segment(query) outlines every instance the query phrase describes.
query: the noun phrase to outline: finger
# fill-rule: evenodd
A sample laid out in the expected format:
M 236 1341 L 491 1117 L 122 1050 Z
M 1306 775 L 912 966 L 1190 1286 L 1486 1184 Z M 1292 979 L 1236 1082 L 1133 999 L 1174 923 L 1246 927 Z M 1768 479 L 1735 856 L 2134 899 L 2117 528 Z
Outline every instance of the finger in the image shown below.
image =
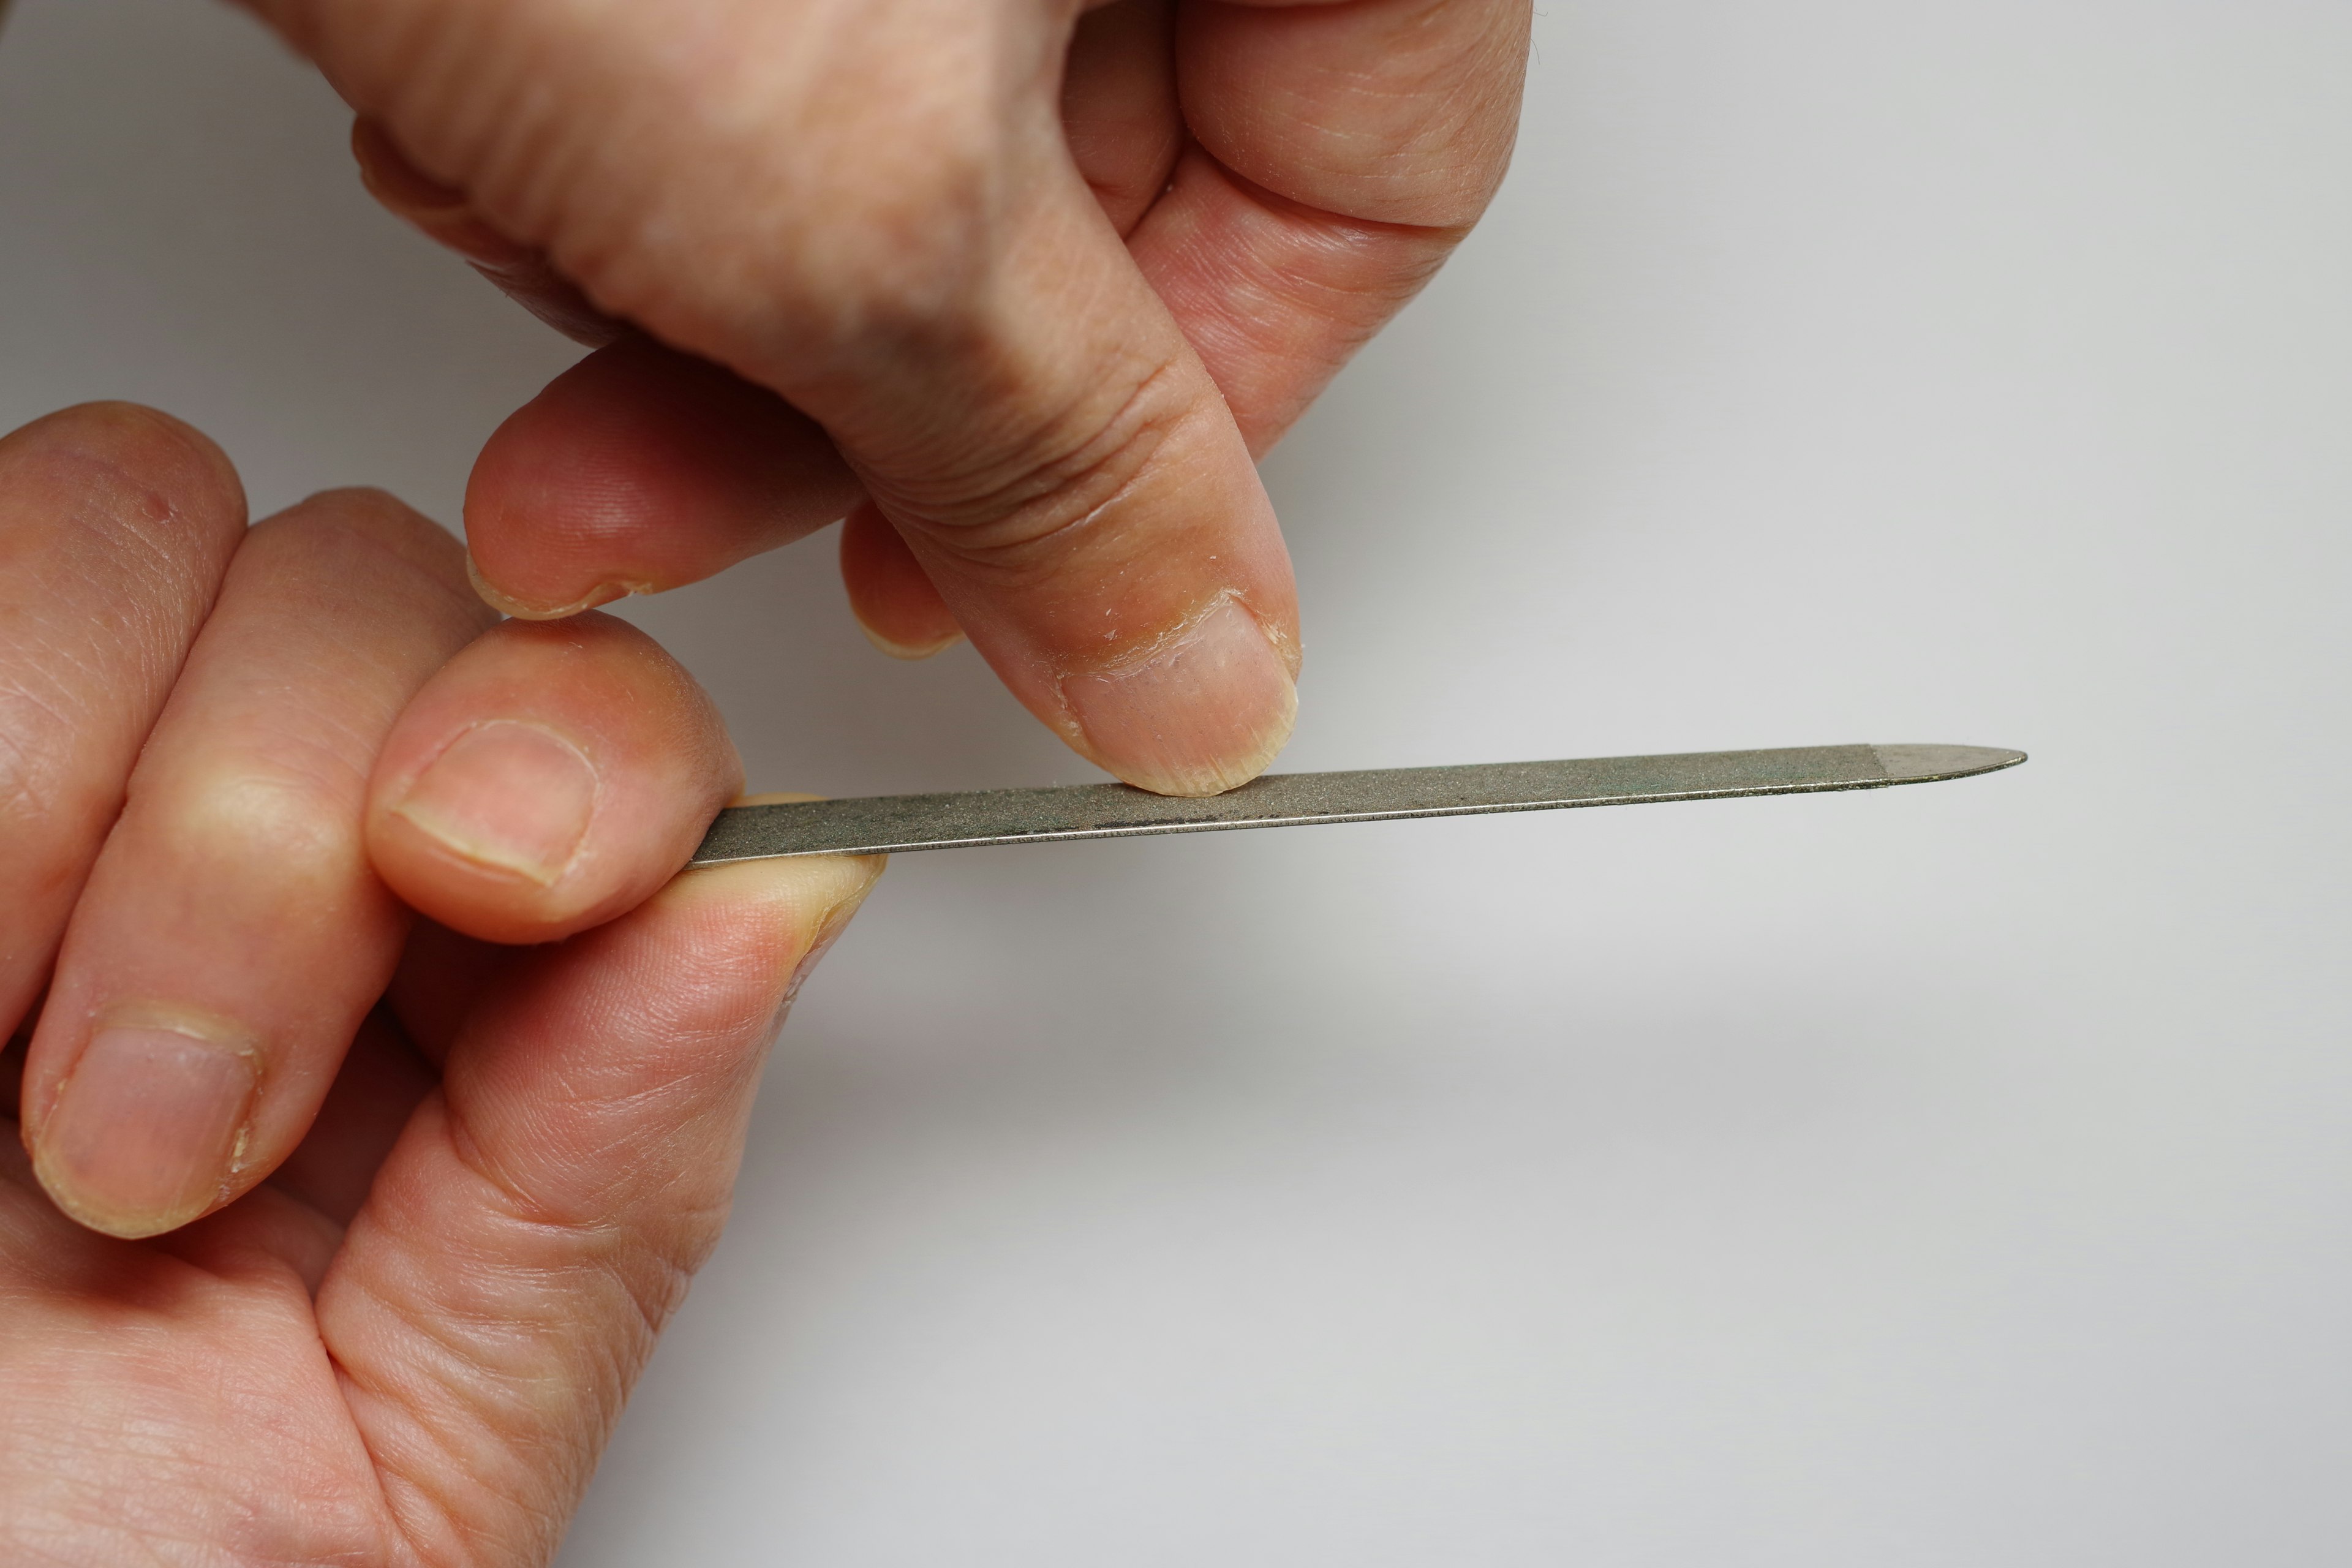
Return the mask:
M 888 520 L 869 503 L 856 508 L 844 521 L 838 563 L 854 616 L 870 641 L 895 658 L 918 659 L 930 657 L 962 638 L 961 629 L 911 550 Z
M 509 614 L 534 620 L 569 616 L 633 593 L 656 592 L 700 580 L 742 559 L 792 542 L 844 516 L 863 492 L 822 430 L 775 395 L 708 363 L 631 336 L 584 358 L 501 425 L 478 458 L 467 488 L 465 519 L 483 596 Z
M 1255 473 L 1213 385 L 1139 281 L 1128 303 L 1159 319 L 1167 363 L 1149 369 L 1129 356 L 1118 407 L 1095 385 L 1050 434 L 1007 437 L 1016 449 L 986 474 L 960 472 L 873 508 L 844 533 L 844 568 L 858 618 L 879 645 L 906 656 L 935 652 L 976 625 L 982 650 L 1018 697 L 1083 753 L 1132 782 L 1168 793 L 1210 793 L 1255 776 L 1287 737 L 1295 711 L 1296 605 L 1287 561 Z M 482 593 L 510 614 L 544 618 L 693 580 L 826 522 L 856 494 L 855 481 L 825 469 L 833 451 L 778 400 L 683 356 L 667 355 L 662 374 L 690 392 L 653 396 L 627 362 L 665 353 L 624 343 L 590 359 L 500 430 L 469 483 L 467 518 Z M 1102 347 L 1073 353 L 1055 372 L 1082 384 L 1093 376 L 1076 361 L 1107 354 Z M 898 542 L 874 526 L 894 520 Z M 940 449 L 917 462 L 950 461 Z
M 45 983 L 71 909 L 122 800 L 124 784 L 245 531 L 245 500 L 233 468 L 212 443 L 168 416 L 126 405 L 93 405 L 51 416 L 0 440 L 0 1037 L 17 1028 Z
M 354 122 L 351 145 L 365 188 L 385 209 L 467 260 L 486 279 L 551 328 L 578 342 L 595 348 L 626 336 L 627 325 L 598 310 L 573 283 L 561 275 L 542 252 L 507 238 L 474 211 L 462 192 L 436 182 L 411 164 L 382 128 L 362 118 Z
M 1178 68 L 1186 121 L 1202 148 L 1240 176 L 1287 199 L 1360 220 L 1457 227 L 1475 220 L 1499 184 L 1516 130 L 1531 14 L 1528 0 L 1185 0 L 1178 33 Z
M 1072 160 L 1116 231 L 1128 236 L 1162 193 L 1186 141 L 1172 58 L 1174 0 L 1115 0 L 1082 16 L 1072 39 L 1063 84 L 1061 114 Z
M 942 450 L 861 457 L 871 495 L 899 532 L 951 616 L 1016 698 L 1088 760 L 1136 785 L 1171 795 L 1216 794 L 1257 775 L 1286 742 L 1295 721 L 1299 651 L 1296 595 L 1287 555 L 1238 429 L 1199 361 L 1172 328 L 1116 349 L 1106 321 L 1083 351 L 1019 373 L 1031 385 L 1013 412 L 1030 430 L 974 432 L 966 438 L 998 445 L 971 466 L 944 463 Z M 1139 289 L 1124 308 L 1165 323 L 1163 310 Z M 1080 359 L 1097 362 L 1107 374 L 1080 391 Z
M 325 68 L 347 99 L 499 233 L 542 252 L 597 304 L 677 349 L 721 363 L 815 418 L 910 545 L 958 621 L 1017 697 L 1084 753 L 1130 781 L 1175 794 L 1213 792 L 1255 774 L 1286 740 L 1296 714 L 1297 613 L 1289 564 L 1249 453 L 1219 394 L 1070 162 L 1056 97 L 1075 13 L 1023 0 L 904 0 L 853 9 L 856 25 L 815 26 L 803 8 L 719 0 L 681 7 L 502 6 L 489 26 L 480 7 L 348 0 L 268 0 L 258 7 Z
M 712 704 L 688 674 L 640 631 L 593 612 L 562 623 L 504 623 L 446 665 L 412 701 L 384 743 L 371 788 L 366 843 L 377 870 L 404 902 L 463 934 L 509 944 L 556 940 L 613 918 L 649 896 L 685 866 L 715 814 L 741 790 L 741 763 Z
M 814 858 L 689 872 L 620 921 L 525 955 L 459 1033 L 440 1093 L 426 1100 L 381 1173 L 317 1299 L 320 1327 L 406 1532 L 426 1560 L 541 1561 L 551 1554 L 627 1390 L 723 1224 L 763 1047 L 799 977 L 846 921 L 881 868 L 878 858 Z
M 1184 116 L 1194 138 L 1167 193 L 1130 237 L 1132 251 L 1225 394 L 1255 451 L 1270 447 L 1354 352 L 1422 287 L 1480 216 L 1501 181 L 1514 140 L 1530 26 L 1529 0 L 1187 0 L 1180 14 L 1177 57 Z
M 1253 452 L 1263 455 L 1286 433 L 1351 357 L 1427 283 L 1466 232 L 1344 220 L 1251 187 L 1194 147 L 1181 160 L 1168 195 L 1132 237 L 1136 258 L 1177 316 L 1220 386 Z
M 383 990 L 398 952 L 406 917 L 368 866 L 362 835 L 369 771 L 404 702 L 491 617 L 468 592 L 457 543 L 437 526 L 376 491 L 338 491 L 317 497 L 253 529 L 232 563 L 216 605 L 132 774 L 129 800 L 76 908 L 32 1047 L 26 1083 L 26 1132 L 40 1178 L 62 1208 L 87 1225 L 121 1237 L 160 1234 L 228 1203 L 267 1175 L 303 1137 L 358 1026 Z
M 526 619 L 557 618 L 635 593 L 657 592 L 703 579 L 746 557 L 789 542 L 845 515 L 863 493 L 821 430 L 775 396 L 708 363 L 660 348 L 599 310 L 537 250 L 509 240 L 475 213 L 463 193 L 431 180 L 406 160 L 382 128 L 363 119 L 353 123 L 352 146 L 365 186 L 382 205 L 465 258 L 498 287 L 561 332 L 600 350 L 566 372 L 494 432 L 471 473 L 466 508 L 469 536 L 478 543 L 478 584 L 497 609 Z

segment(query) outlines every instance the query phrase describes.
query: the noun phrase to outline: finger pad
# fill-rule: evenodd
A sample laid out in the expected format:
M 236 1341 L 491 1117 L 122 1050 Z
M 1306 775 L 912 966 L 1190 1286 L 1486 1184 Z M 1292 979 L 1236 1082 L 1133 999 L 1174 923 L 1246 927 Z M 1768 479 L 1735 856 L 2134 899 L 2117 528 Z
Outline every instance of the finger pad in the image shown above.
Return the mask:
M 853 613 L 870 639 L 885 652 L 900 658 L 925 658 L 961 639 L 962 633 L 953 615 L 904 540 L 877 510 L 869 504 L 859 507 L 845 521 L 840 549 L 840 568 Z
M 590 354 L 505 422 L 484 448 L 469 482 L 465 509 L 469 540 L 478 567 L 502 592 L 530 604 L 569 605 L 610 584 L 627 591 L 653 591 L 698 580 L 753 553 L 790 542 L 835 519 L 856 500 L 857 486 L 821 430 L 782 400 L 718 367 L 636 339 Z

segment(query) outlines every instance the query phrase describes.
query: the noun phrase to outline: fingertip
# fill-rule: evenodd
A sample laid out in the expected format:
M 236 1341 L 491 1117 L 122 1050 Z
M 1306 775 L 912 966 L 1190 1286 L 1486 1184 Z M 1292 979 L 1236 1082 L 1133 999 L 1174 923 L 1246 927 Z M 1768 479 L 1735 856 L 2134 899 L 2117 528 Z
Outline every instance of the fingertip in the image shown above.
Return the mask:
M 459 654 L 413 701 L 387 742 L 372 784 L 367 847 L 380 876 L 411 907 L 464 934 L 509 944 L 553 941 L 609 920 L 649 898 L 688 861 L 712 816 L 740 789 L 741 764 L 712 704 L 688 673 L 640 631 L 593 612 L 557 624 L 504 623 Z
M 713 906 L 764 909 L 783 921 L 777 932 L 803 974 L 856 912 L 888 865 L 887 854 L 783 857 L 690 868 L 665 888 L 652 903 L 668 900 L 692 905 L 709 900 Z M 824 798 L 812 793 L 785 791 L 746 794 L 728 803 L 734 807 L 806 803 Z
M 870 501 L 858 506 L 844 520 L 839 552 L 839 568 L 852 613 L 865 636 L 877 648 L 891 658 L 911 661 L 928 658 L 964 639 L 963 630 L 902 536 Z
M 803 856 L 698 868 L 680 875 L 652 901 L 692 933 L 695 945 L 704 952 L 739 954 L 734 972 L 759 1010 L 779 1019 L 848 926 L 887 868 L 887 856 Z
M 241 532 L 247 514 L 245 491 L 235 466 L 216 443 L 187 423 L 147 405 L 120 401 L 100 401 L 71 406 L 37 419 L 0 439 L 0 448 L 23 458 L 54 458 L 105 472 L 124 487 L 142 491 L 149 513 L 186 520 L 226 535 Z
M 716 365 L 632 337 L 589 354 L 501 424 L 486 445 L 469 479 L 465 505 L 467 534 L 485 598 L 507 613 L 538 619 L 567 615 L 628 593 L 657 592 L 699 580 L 752 554 L 790 542 L 833 521 L 857 501 L 858 486 L 823 432 L 782 400 Z
M 769 942 L 778 962 L 791 966 L 796 979 L 813 967 L 854 916 L 887 868 L 887 856 L 805 856 L 694 868 L 678 876 L 656 897 L 656 903 L 730 922 L 757 919 L 769 923 Z
M 1148 647 L 1117 664 L 1064 677 L 1060 686 L 1077 750 L 1108 771 L 1139 788 L 1169 795 L 1201 796 L 1233 789 L 1262 773 L 1288 742 L 1297 716 L 1296 642 L 1278 638 L 1236 597 L 1226 595 Z
M 919 662 L 929 659 L 964 640 L 960 629 L 936 640 L 918 645 L 908 645 L 895 641 L 858 616 L 859 628 L 871 646 L 891 658 L 906 662 Z

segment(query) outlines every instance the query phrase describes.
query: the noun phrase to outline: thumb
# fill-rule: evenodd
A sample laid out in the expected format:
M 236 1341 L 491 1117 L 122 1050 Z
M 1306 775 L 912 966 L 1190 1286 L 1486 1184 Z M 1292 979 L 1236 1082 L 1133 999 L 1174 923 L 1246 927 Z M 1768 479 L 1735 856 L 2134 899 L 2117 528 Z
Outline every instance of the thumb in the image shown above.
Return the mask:
M 882 868 L 879 858 L 816 858 L 691 871 L 623 918 L 558 945 L 513 953 L 456 1031 L 439 1089 L 422 1104 L 380 1173 L 317 1297 L 318 1320 L 393 1506 L 424 1561 L 546 1560 L 656 1335 L 723 1224 L 764 1046 L 798 979 L 844 925 Z
M 893 366 L 865 381 L 796 394 L 834 433 L 879 513 L 894 525 L 961 629 L 1018 699 L 1082 754 L 1132 784 L 1175 795 L 1215 793 L 1255 777 L 1287 741 L 1296 714 L 1298 618 L 1289 560 L 1244 437 L 1209 374 L 1084 188 L 1056 208 L 1029 213 L 973 312 L 977 328 L 909 382 Z

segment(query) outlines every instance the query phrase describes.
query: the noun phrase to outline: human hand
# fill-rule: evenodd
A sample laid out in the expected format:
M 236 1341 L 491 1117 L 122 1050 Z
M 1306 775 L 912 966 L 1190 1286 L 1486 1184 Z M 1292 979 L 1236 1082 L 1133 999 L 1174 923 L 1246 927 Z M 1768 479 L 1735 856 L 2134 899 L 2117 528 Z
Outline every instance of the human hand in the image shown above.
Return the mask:
M 722 1224 L 763 1045 L 793 985 L 870 886 L 879 861 L 823 858 L 674 874 L 740 780 L 736 756 L 693 682 L 645 637 L 608 617 L 488 628 L 453 540 L 385 496 L 352 490 L 318 497 L 248 531 L 236 476 L 204 438 L 157 414 L 109 405 L 68 411 L 0 442 L 0 1037 L 38 1014 L 6 1052 L 0 1113 L 22 1113 L 26 1149 L 0 1149 L 0 1560 L 50 1563 L 526 1563 L 551 1556 L 635 1374 Z
M 888 650 L 919 656 L 966 634 L 1023 702 L 1082 753 L 1129 782 L 1171 794 L 1209 794 L 1255 775 L 1288 737 L 1300 645 L 1291 568 L 1253 464 L 1339 367 L 1430 276 L 1485 208 L 1508 159 L 1527 45 L 1529 0 L 244 0 L 319 64 L 363 119 L 355 141 L 372 189 L 548 318 L 601 348 L 512 418 L 483 452 L 467 498 L 467 529 L 485 594 L 515 615 L 552 616 L 692 581 L 848 514 L 841 568 L 858 618 Z

